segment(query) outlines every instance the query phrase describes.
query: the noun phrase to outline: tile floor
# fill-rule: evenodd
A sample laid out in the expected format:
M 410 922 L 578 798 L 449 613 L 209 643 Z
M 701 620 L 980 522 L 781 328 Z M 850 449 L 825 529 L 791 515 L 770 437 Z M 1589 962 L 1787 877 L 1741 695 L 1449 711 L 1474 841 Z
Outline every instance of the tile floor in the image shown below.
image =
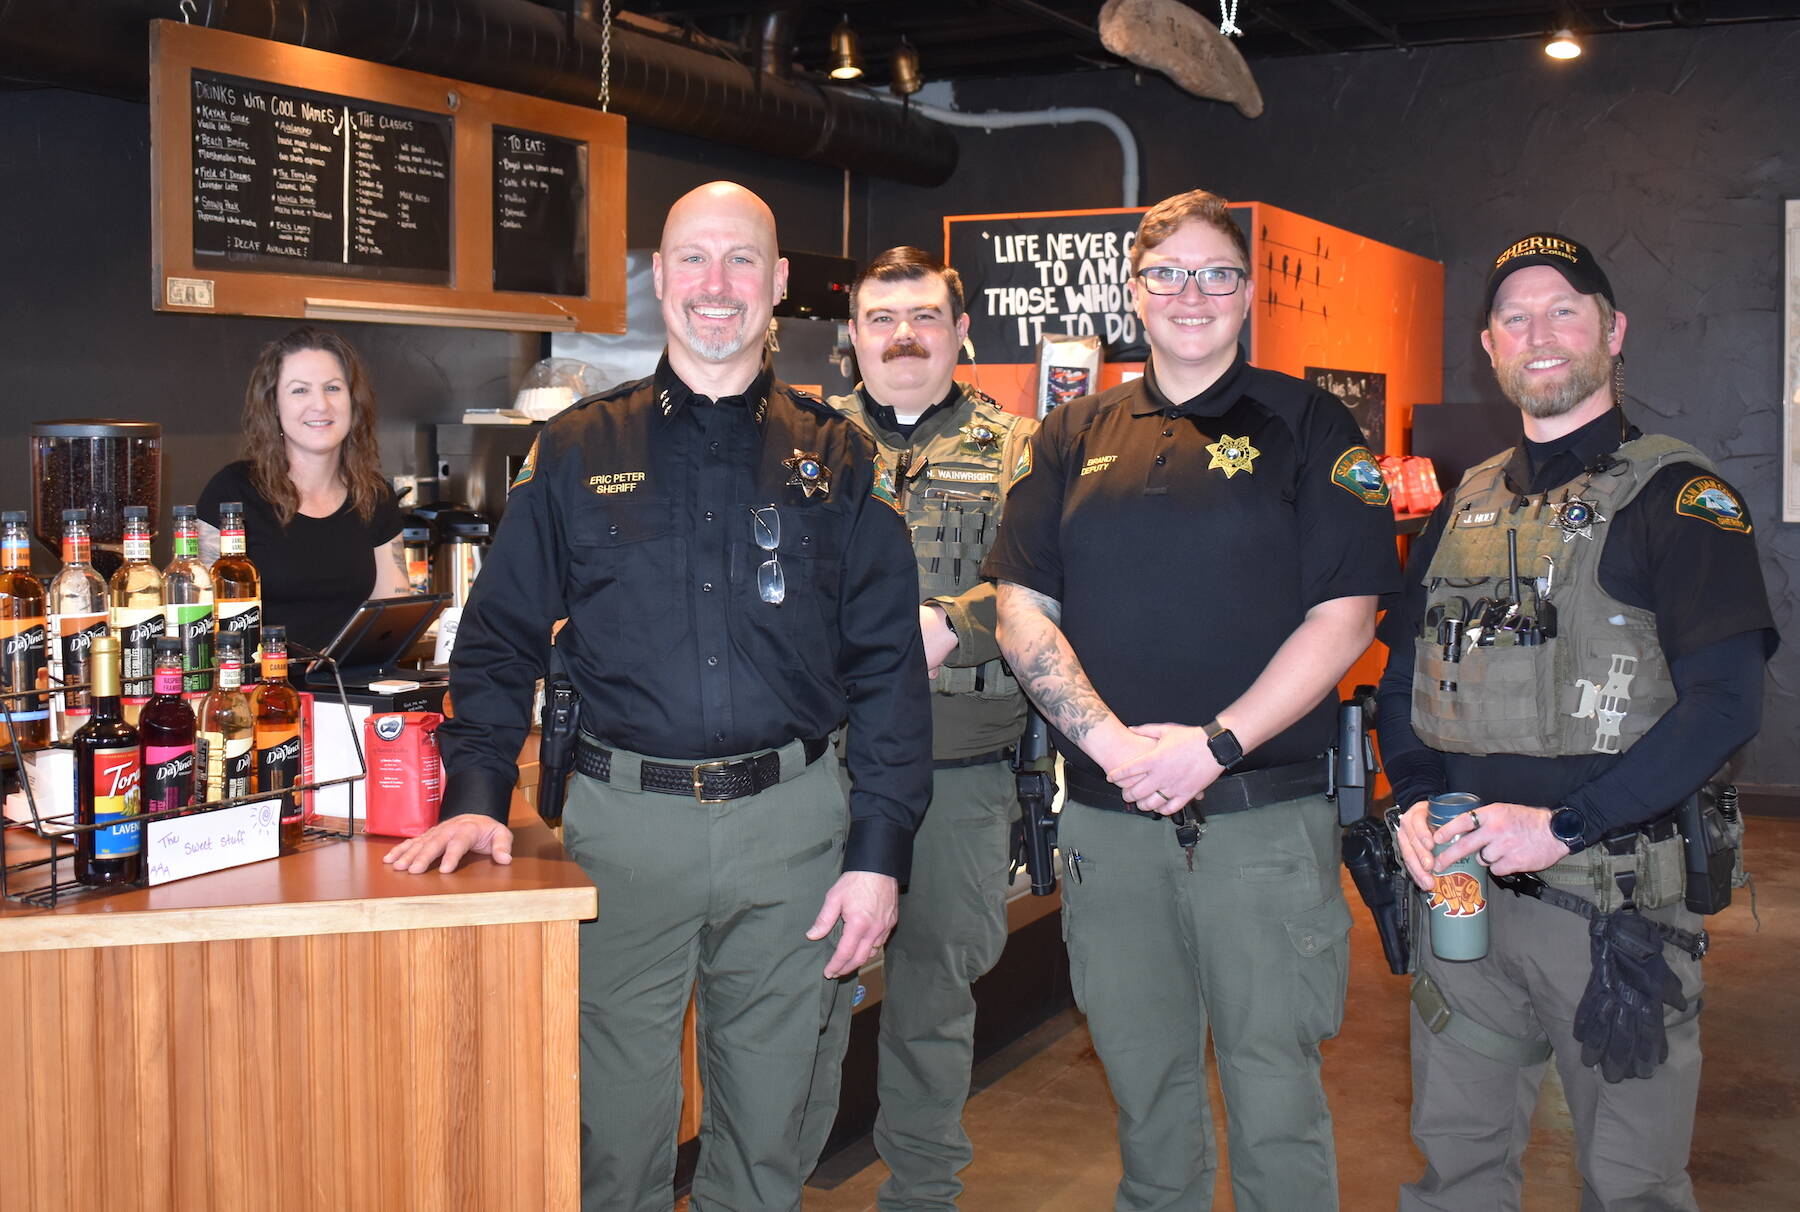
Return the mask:
M 1761 928 L 1752 920 L 1749 894 L 1741 889 L 1732 908 L 1708 921 L 1713 938 L 1703 1030 L 1707 1058 L 1691 1165 L 1700 1204 L 1709 1212 L 1774 1212 L 1800 1206 L 1800 968 L 1800 820 L 1752 818 L 1748 836 Z M 1119 1174 L 1113 1107 L 1103 1073 L 1078 1014 L 1059 1016 L 981 1067 L 965 1119 L 976 1148 L 961 1206 L 971 1212 L 1105 1212 Z M 1357 916 L 1345 1030 L 1326 1047 L 1325 1075 L 1334 1116 L 1344 1210 L 1391 1209 L 1399 1184 L 1417 1175 L 1421 1165 L 1408 1137 L 1407 984 L 1386 972 L 1370 921 L 1345 880 Z M 1539 1106 L 1526 1167 L 1525 1212 L 1576 1209 L 1580 1199 L 1567 1114 L 1552 1070 Z M 854 1146 L 872 1160 L 830 1189 L 808 1188 L 804 1212 L 865 1212 L 887 1171 L 866 1143 Z M 1232 1209 L 1228 1177 L 1222 1167 L 1215 1210 Z

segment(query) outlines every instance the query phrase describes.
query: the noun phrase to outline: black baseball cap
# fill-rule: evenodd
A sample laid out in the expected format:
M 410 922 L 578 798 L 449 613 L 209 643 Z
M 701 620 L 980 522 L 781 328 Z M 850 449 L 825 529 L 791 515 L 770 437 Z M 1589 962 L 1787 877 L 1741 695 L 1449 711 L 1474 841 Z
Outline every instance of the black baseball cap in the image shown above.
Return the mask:
M 1590 250 L 1574 240 L 1553 232 L 1536 232 L 1513 241 L 1496 258 L 1487 280 L 1484 311 L 1491 312 L 1496 294 L 1503 280 L 1517 270 L 1538 265 L 1553 267 L 1581 294 L 1602 294 L 1611 305 L 1617 305 L 1609 280 Z

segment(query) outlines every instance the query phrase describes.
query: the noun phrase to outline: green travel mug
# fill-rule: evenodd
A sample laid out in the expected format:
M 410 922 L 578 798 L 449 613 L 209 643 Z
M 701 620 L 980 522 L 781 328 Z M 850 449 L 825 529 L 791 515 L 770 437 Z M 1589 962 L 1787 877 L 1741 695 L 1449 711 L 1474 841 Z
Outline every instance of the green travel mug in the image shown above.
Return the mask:
M 1489 948 L 1487 906 L 1490 889 L 1487 870 L 1478 860 L 1477 854 L 1469 854 L 1437 876 L 1435 889 L 1429 894 L 1431 944 L 1435 956 L 1446 961 L 1470 961 L 1485 957 Z M 1482 806 L 1483 800 L 1471 793 L 1448 793 L 1432 797 L 1428 804 L 1429 823 L 1434 832 L 1454 818 Z M 1434 851 L 1441 854 L 1452 842 L 1445 842 Z

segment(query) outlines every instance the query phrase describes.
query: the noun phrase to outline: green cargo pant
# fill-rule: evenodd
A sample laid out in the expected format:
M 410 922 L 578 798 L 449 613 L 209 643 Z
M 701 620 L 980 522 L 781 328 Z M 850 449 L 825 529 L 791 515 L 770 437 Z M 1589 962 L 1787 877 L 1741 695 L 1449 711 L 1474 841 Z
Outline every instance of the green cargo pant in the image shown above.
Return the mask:
M 1217 1163 L 1203 1048 L 1210 1028 L 1226 1111 L 1233 1192 L 1239 1212 L 1326 1212 L 1337 1207 L 1337 1177 L 1330 1116 L 1321 1081 L 1320 1042 L 1338 1033 L 1348 974 L 1349 915 L 1338 880 L 1339 842 L 1334 807 L 1320 795 L 1209 819 L 1189 869 L 1171 823 L 1068 803 L 1061 814 L 1062 895 L 1072 983 L 1119 1110 L 1118 1131 L 1124 1171 L 1113 1206 L 1120 1212 L 1210 1209 Z
M 900 900 L 899 923 L 885 949 L 878 1049 L 876 1148 L 891 1172 L 877 1195 L 880 1209 L 954 1209 L 963 1186 L 957 1175 L 974 1157 L 961 1120 L 971 1080 L 976 1010 L 971 984 L 995 965 L 1005 945 L 1009 831 L 1018 810 L 1014 775 L 1007 762 L 935 770 L 931 806 L 915 839 L 911 882 Z M 826 1034 L 803 1135 L 812 1158 L 822 1151 L 837 1111 L 841 1066 L 852 1020 L 854 980 L 843 983 Z
M 1489 898 L 1489 955 L 1480 961 L 1437 961 L 1426 938 L 1414 952 L 1454 1012 L 1516 1039 L 1549 1041 L 1572 1117 L 1584 1212 L 1691 1212 L 1696 1205 L 1687 1169 L 1700 1072 L 1699 1023 L 1691 1012 L 1666 1011 L 1669 1057 L 1650 1077 L 1609 1084 L 1580 1061 L 1581 1046 L 1572 1037 L 1572 1021 L 1591 971 L 1589 928 L 1584 917 L 1497 888 Z M 1407 1212 L 1519 1209 L 1521 1201 L 1522 1159 L 1547 1062 L 1524 1066 L 1482 1056 L 1444 1034 L 1432 1034 L 1415 1011 L 1410 1017 L 1413 1088 L 1411 1132 L 1428 1165 L 1423 1178 L 1402 1188 L 1399 1207 Z M 1693 1012 L 1702 990 L 1700 962 L 1669 945 L 1663 955 L 1680 980 Z M 1646 911 L 1644 916 L 1691 931 L 1699 930 L 1700 919 L 1679 904 Z
M 615 753 L 612 784 L 579 775 L 572 778 L 564 818 L 564 845 L 599 888 L 599 917 L 580 927 L 582 1178 L 584 1212 L 666 1212 L 672 1205 L 680 1101 L 679 1046 L 684 1012 L 697 978 L 698 1059 L 705 1101 L 691 1205 L 696 1212 L 798 1209 L 805 1170 L 798 1129 L 835 984 L 822 977 L 836 938 L 815 942 L 804 938 L 839 871 L 848 820 L 842 791 L 826 759 L 759 795 L 717 804 L 636 789 L 635 755 Z M 784 751 L 784 775 L 799 764 L 798 745 Z

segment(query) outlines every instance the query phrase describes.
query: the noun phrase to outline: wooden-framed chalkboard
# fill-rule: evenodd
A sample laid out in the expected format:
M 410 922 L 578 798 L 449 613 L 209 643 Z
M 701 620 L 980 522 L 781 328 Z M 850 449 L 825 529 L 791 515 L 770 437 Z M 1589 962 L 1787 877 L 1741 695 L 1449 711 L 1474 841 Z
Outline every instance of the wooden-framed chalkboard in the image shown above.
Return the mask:
M 171 312 L 263 315 L 533 330 L 624 331 L 625 122 L 615 115 L 274 42 L 172 22 L 151 22 L 151 93 L 154 307 Z

